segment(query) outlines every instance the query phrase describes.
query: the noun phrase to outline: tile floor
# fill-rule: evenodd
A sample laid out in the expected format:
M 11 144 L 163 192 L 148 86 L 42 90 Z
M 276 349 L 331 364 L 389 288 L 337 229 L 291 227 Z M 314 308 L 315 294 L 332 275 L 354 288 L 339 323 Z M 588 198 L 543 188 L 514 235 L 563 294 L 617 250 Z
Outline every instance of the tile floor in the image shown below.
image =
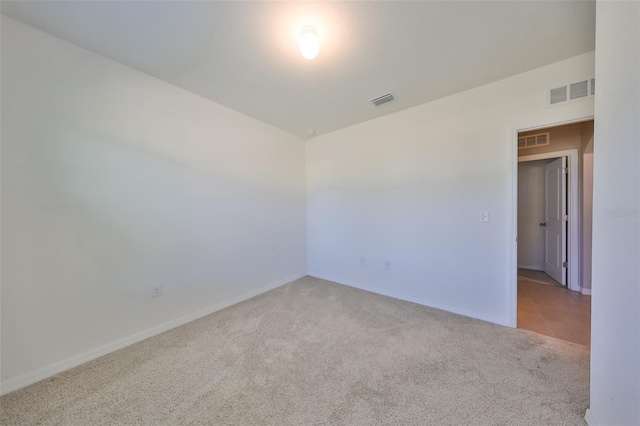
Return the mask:
M 518 277 L 521 278 L 527 278 L 525 279 L 557 286 L 565 288 L 561 284 L 542 271 L 533 270 L 518 268 Z
M 518 327 L 542 334 L 584 345 L 590 346 L 591 297 L 560 287 L 537 282 L 518 276 Z

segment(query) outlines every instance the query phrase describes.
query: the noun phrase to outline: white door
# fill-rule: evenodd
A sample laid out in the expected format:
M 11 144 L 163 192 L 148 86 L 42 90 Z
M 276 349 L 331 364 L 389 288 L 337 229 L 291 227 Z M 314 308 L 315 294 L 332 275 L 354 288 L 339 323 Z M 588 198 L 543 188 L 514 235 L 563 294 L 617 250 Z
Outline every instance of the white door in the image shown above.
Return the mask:
M 550 276 L 564 286 L 567 284 L 566 275 L 566 268 L 562 266 L 566 260 L 567 222 L 565 220 L 567 213 L 566 188 L 567 157 L 561 157 L 547 164 L 545 168 L 545 222 L 541 224 L 545 230 L 545 262 L 544 271 Z

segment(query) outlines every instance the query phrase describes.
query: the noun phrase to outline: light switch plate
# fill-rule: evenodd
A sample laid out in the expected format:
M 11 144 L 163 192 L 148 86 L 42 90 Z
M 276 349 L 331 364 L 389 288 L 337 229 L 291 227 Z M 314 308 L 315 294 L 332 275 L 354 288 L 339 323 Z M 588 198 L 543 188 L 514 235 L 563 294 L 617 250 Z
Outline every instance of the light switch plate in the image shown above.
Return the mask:
M 480 214 L 480 222 L 483 223 L 488 223 L 490 220 L 490 212 L 488 211 L 481 211 Z

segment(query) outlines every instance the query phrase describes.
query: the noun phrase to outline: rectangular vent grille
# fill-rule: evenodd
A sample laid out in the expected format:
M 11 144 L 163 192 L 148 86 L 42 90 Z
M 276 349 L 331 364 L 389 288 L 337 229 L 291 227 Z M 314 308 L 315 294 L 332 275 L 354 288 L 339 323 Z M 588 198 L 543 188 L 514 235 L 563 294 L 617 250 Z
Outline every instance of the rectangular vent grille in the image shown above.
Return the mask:
M 578 83 L 574 83 L 570 85 L 570 94 L 569 98 L 572 100 L 588 96 L 589 93 L 588 88 L 588 80 L 586 80 Z
M 567 93 L 566 86 L 562 86 L 562 87 L 551 89 L 550 94 L 550 104 L 556 104 L 561 102 L 565 102 L 567 99 Z
M 395 98 L 393 94 L 392 93 L 388 93 L 381 96 L 375 98 L 370 101 L 372 103 L 376 106 L 379 106 L 385 103 L 395 100 Z
M 548 132 L 542 133 L 524 136 L 518 136 L 518 149 L 532 148 L 535 147 L 549 145 L 550 141 L 549 133 Z
M 587 80 L 581 81 L 550 89 L 547 92 L 546 102 L 548 106 L 553 106 L 555 105 L 587 98 L 595 95 L 595 79 L 593 78 Z

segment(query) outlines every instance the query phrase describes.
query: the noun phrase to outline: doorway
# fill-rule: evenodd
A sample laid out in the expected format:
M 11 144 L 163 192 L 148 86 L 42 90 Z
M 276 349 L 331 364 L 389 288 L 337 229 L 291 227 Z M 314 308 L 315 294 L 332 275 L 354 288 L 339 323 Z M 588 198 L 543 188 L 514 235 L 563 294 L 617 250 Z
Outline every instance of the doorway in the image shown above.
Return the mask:
M 517 233 L 516 254 L 517 272 L 516 323 L 517 327 L 586 345 L 590 343 L 591 207 L 593 144 L 593 119 L 582 122 L 574 123 L 518 133 L 518 157 L 516 193 L 517 211 L 515 228 Z
M 518 237 L 517 254 L 518 268 L 536 271 L 542 271 L 562 286 L 574 291 L 581 291 L 580 272 L 580 224 L 581 208 L 579 200 L 579 149 L 546 152 L 538 154 L 522 155 L 518 157 L 518 204 L 517 227 Z
M 569 187 L 568 170 L 568 156 L 554 157 L 555 153 L 548 153 L 551 158 L 540 159 L 536 156 L 523 156 L 519 158 L 518 177 L 518 277 L 552 285 L 567 287 L 568 251 L 568 192 Z

